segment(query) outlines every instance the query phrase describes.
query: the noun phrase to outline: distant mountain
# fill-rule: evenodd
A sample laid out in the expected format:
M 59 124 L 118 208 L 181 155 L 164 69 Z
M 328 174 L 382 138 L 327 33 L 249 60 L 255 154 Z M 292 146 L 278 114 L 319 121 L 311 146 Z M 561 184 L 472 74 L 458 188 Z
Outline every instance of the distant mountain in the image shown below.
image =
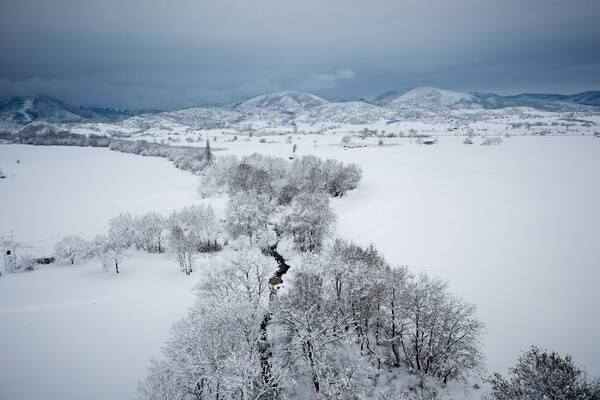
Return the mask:
M 46 96 L 16 97 L 0 102 L 0 132 L 18 132 L 26 127 L 31 128 L 35 125 L 55 124 L 102 123 L 112 124 L 115 130 L 125 129 L 131 132 L 146 132 L 153 129 L 167 131 L 174 125 L 183 125 L 197 130 L 260 127 L 290 126 L 296 122 L 314 124 L 346 124 L 363 125 L 383 121 L 396 121 L 404 119 L 445 118 L 448 113 L 459 113 L 463 110 L 478 110 L 526 107 L 555 112 L 600 112 L 600 91 L 590 91 L 572 95 L 524 93 L 512 96 L 501 96 L 490 93 L 466 93 L 429 87 L 421 87 L 402 91 L 386 91 L 369 102 L 359 98 L 346 97 L 329 101 L 309 93 L 288 91 L 260 95 L 242 102 L 196 107 L 171 112 L 133 111 L 107 108 L 77 107 Z M 99 132 L 104 128 L 96 126 L 92 131 Z
M 600 106 L 600 91 L 589 91 L 571 95 L 551 94 L 541 94 L 527 93 L 511 96 L 507 96 L 504 98 L 512 100 L 521 105 L 551 111 L 576 111 L 579 107 L 576 106 L 587 106 L 596 107 Z
M 371 102 L 373 104 L 379 106 L 385 107 L 392 101 L 396 99 L 411 89 L 405 89 L 407 90 L 399 91 L 393 90 L 387 91 L 375 97 Z
M 509 96 L 501 96 L 491 93 L 467 93 L 445 90 L 429 87 L 420 87 L 404 91 L 387 91 L 374 98 L 372 103 L 379 106 L 397 109 L 405 109 L 409 108 L 433 111 L 468 109 L 499 109 L 511 107 L 529 107 L 549 111 L 589 111 L 591 107 L 600 107 L 600 91 L 589 91 L 572 95 L 546 94 L 538 94 L 526 93 Z
M 360 125 L 365 124 L 370 124 L 382 120 L 391 120 L 396 118 L 397 114 L 394 110 L 359 101 L 351 102 L 339 102 L 326 104 L 318 107 L 312 108 L 304 118 L 305 122 L 318 122 L 341 123 Z
M 411 107 L 427 109 L 432 111 L 446 109 L 469 108 L 478 108 L 480 107 L 476 97 L 466 93 L 444 90 L 431 87 L 419 87 L 408 91 L 388 101 L 386 106 L 390 108 L 396 108 Z
M 587 91 L 581 93 L 568 96 L 569 101 L 584 105 L 595 106 L 600 107 L 600 91 Z
M 305 92 L 284 91 L 256 96 L 246 101 L 235 107 L 236 110 L 244 112 L 250 112 L 258 110 L 266 110 L 279 112 L 283 113 L 294 114 L 306 111 L 309 109 L 329 103 L 329 102 L 317 96 Z
M 344 96 L 342 97 L 338 97 L 331 100 L 329 101 L 332 103 L 338 103 L 357 102 L 370 103 L 370 102 L 363 98 L 351 96 Z
M 28 97 L 13 97 L 0 103 L 0 122 L 24 125 L 32 122 L 65 123 L 102 122 L 111 122 L 118 121 L 139 114 L 141 111 L 136 112 L 109 108 L 91 108 L 77 107 L 47 96 L 32 96 Z

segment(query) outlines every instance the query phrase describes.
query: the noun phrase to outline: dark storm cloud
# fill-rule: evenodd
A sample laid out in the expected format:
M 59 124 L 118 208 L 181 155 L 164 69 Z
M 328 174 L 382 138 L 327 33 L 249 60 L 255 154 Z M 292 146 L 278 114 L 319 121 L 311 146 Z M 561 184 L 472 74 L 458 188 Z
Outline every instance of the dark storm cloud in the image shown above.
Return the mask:
M 543 0 L 523 1 L 440 0 L 418 2 L 394 0 L 369 2 L 348 0 L 328 0 L 285 1 L 281 0 L 156 1 L 4 0 L 0 5 L 0 97 L 42 93 L 78 104 L 142 108 L 178 108 L 208 102 L 224 102 L 276 90 L 306 90 L 325 96 L 351 95 L 368 97 L 389 89 L 428 85 L 457 90 L 513 93 L 525 91 L 572 92 L 600 88 L 600 1 Z

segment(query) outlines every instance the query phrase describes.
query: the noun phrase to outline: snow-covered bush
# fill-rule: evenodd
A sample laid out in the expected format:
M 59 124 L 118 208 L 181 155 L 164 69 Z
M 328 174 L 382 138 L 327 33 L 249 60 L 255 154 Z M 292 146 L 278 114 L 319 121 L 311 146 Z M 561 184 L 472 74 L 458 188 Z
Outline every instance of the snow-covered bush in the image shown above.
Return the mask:
M 32 250 L 23 248 L 17 252 L 15 271 L 11 272 L 22 271 L 33 271 L 36 264 L 36 257 Z
M 481 145 L 487 146 L 494 145 L 500 145 L 503 141 L 503 139 L 502 138 L 498 136 L 499 137 L 487 137 L 482 141 Z

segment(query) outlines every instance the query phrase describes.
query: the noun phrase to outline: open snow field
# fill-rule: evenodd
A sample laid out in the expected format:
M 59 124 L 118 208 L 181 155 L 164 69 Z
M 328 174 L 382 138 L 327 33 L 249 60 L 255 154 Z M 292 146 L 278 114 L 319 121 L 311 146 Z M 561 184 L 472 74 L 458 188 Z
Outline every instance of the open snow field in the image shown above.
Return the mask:
M 0 276 L 0 399 L 12 400 L 31 399 L 128 399 L 136 394 L 137 380 L 144 376 L 150 356 L 160 356 L 160 347 L 168 337 L 171 324 L 183 316 L 194 298 L 190 290 L 196 278 L 182 275 L 174 262 L 157 255 L 138 254 L 122 262 L 120 274 L 102 272 L 97 261 L 71 266 L 57 265 L 33 272 Z M 196 177 L 175 168 L 166 160 L 112 152 L 106 149 L 20 146 L 0 146 L 0 167 L 9 178 L 0 180 L 0 236 L 13 229 L 16 241 L 30 242 L 39 247 L 38 252 L 49 256 L 56 239 L 46 239 L 78 232 L 89 238 L 105 231 L 108 219 L 120 212 L 138 213 L 179 208 L 200 201 L 196 192 Z
M 421 147 L 408 139 L 397 139 L 399 146 L 357 148 L 345 150 L 339 145 L 341 136 L 294 136 L 300 154 L 314 154 L 360 164 L 365 173 L 360 188 L 332 204 L 338 217 L 337 234 L 362 244 L 374 243 L 391 263 L 408 265 L 413 271 L 425 270 L 450 281 L 453 290 L 479 306 L 478 316 L 488 325 L 485 348 L 489 370 L 502 372 L 514 363 L 520 352 L 533 344 L 573 355 L 575 361 L 594 375 L 600 374 L 600 292 L 596 289 L 600 278 L 600 211 L 596 200 L 600 198 L 600 139 L 592 137 L 512 137 L 495 146 L 463 145 L 463 138 L 441 137 L 438 145 Z M 124 261 L 121 274 L 103 273 L 98 263 L 49 267 L 39 271 L 0 277 L 0 399 L 125 399 L 133 397 L 138 380 L 144 376 L 149 357 L 158 355 L 172 322 L 183 316 L 192 299 L 189 289 L 195 280 L 178 272 L 175 263 L 162 257 L 140 254 Z M 0 166 L 9 178 L 0 181 L 0 231 L 13 230 L 17 239 L 25 243 L 88 230 L 88 238 L 102 231 L 108 219 L 120 212 L 158 211 L 182 207 L 197 201 L 195 176 L 172 167 L 166 160 L 117 153 L 102 149 L 17 146 L 0 146 Z M 236 142 L 224 144 L 221 137 L 214 147 L 230 147 L 224 154 L 264 153 L 288 157 L 292 147 L 281 137 L 271 138 L 280 143 Z M 53 240 L 35 243 L 50 250 Z M 356 142 L 375 145 L 376 138 Z
M 126 154 L 110 151 L 104 148 L 42 147 L 19 145 L 2 145 L 0 149 L 0 167 L 9 178 L 0 181 L 0 236 L 13 232 L 17 241 L 34 244 L 39 247 L 51 249 L 55 242 L 54 237 L 82 232 L 82 236 L 88 239 L 105 231 L 109 220 L 120 212 L 143 213 L 150 211 L 162 212 L 166 215 L 173 209 L 184 207 L 200 200 L 196 192 L 197 178 L 186 172 L 173 168 L 170 162 L 164 159 Z
M 484 342 L 489 370 L 505 373 L 505 368 L 514 364 L 519 353 L 533 344 L 573 355 L 575 362 L 585 366 L 593 375 L 600 375 L 600 291 L 598 287 L 600 280 L 600 207 L 600 140 L 592 137 L 514 137 L 505 140 L 502 146 L 464 146 L 457 138 L 444 138 L 435 146 L 358 149 L 340 158 L 346 161 L 356 160 L 364 169 L 363 182 L 358 190 L 335 202 L 339 234 L 363 244 L 374 243 L 391 263 L 408 265 L 413 271 L 425 270 L 450 281 L 453 290 L 478 306 L 478 314 L 489 328 Z

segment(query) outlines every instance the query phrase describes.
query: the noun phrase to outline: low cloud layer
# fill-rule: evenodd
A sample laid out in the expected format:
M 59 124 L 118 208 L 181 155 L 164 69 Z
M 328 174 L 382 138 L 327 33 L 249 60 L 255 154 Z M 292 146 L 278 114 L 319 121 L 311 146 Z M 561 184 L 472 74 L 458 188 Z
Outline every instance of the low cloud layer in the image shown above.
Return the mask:
M 276 90 L 304 90 L 326 97 L 350 96 L 371 97 L 386 90 L 427 85 L 456 90 L 494 92 L 505 94 L 529 91 L 569 93 L 600 88 L 600 3 L 594 0 L 479 1 L 473 0 L 415 2 L 383 0 L 372 3 L 350 0 L 289 2 L 274 0 L 208 2 L 184 0 L 156 4 L 140 0 L 122 1 L 34 0 L 29 1 L 5 0 L 0 6 L 0 99 L 15 95 L 47 94 L 75 104 L 138 108 L 172 109 L 205 103 L 233 101 Z

